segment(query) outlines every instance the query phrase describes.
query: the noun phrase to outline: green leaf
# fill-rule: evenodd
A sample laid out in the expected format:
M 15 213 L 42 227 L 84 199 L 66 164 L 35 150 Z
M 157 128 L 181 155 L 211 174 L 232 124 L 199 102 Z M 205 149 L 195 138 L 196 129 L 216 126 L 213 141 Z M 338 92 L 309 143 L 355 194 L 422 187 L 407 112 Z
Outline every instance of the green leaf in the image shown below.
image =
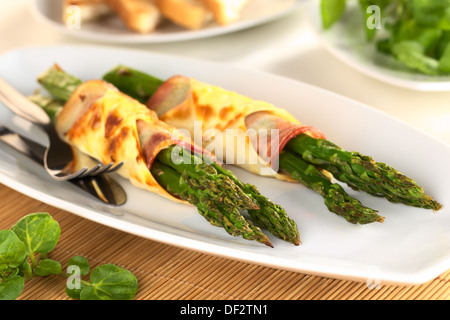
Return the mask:
M 390 1 L 384 0 L 360 0 L 359 3 L 360 8 L 364 17 L 364 23 L 365 27 L 366 39 L 369 41 L 373 39 L 378 29 L 376 28 L 381 28 L 382 20 L 382 15 L 384 10 L 390 3 Z
M 436 56 L 440 59 L 444 54 L 447 48 L 447 47 L 450 43 L 450 31 L 444 31 L 440 39 L 436 49 Z
M 374 44 L 378 52 L 395 58 L 399 64 L 383 66 L 388 68 L 394 66 L 397 70 L 402 65 L 406 71 L 430 75 L 448 74 L 450 68 L 446 49 L 449 42 L 450 26 L 450 0 L 402 0 L 398 1 L 386 0 L 359 0 L 359 5 L 362 10 L 361 28 L 365 28 L 366 42 L 374 40 Z M 346 0 L 322 0 L 319 5 L 324 29 L 330 28 L 337 21 L 342 18 L 345 10 Z M 377 32 L 378 28 L 383 28 L 382 32 Z
M 107 264 L 95 268 L 91 273 L 90 280 L 91 286 L 86 287 L 81 290 L 80 299 L 83 300 L 131 300 L 135 296 L 138 286 L 137 279 L 130 271 L 112 264 Z
M 438 68 L 441 72 L 446 74 L 450 74 L 450 43 L 448 43 L 445 50 L 440 59 Z
M 20 276 L 16 275 L 14 276 L 6 279 L 1 282 L 0 283 L 0 300 L 14 300 L 20 295 L 24 288 L 25 282 L 24 278 Z
M 441 22 L 445 17 L 446 10 L 449 5 L 449 1 L 445 0 L 410 0 L 411 14 L 412 12 L 413 17 L 420 25 L 425 26 L 439 26 Z
M 35 273 L 41 276 L 46 276 L 52 274 L 59 274 L 63 271 L 62 270 L 61 264 L 57 261 L 50 259 L 44 259 L 46 260 L 41 260 L 39 264 L 35 269 Z
M 80 269 L 80 276 L 86 275 L 89 273 L 90 267 L 88 260 L 84 257 L 80 256 L 75 256 L 70 259 L 69 260 L 67 264 L 69 266 L 74 265 L 79 267 Z
M 78 288 L 75 284 L 76 280 L 74 279 L 72 279 L 72 285 L 68 284 L 67 286 L 66 284 L 66 293 L 70 298 L 75 299 L 80 299 L 81 301 L 81 291 L 87 286 L 82 283 L 79 284 L 79 286 Z
M 406 66 L 414 70 L 418 70 L 425 74 L 434 75 L 438 75 L 438 60 L 425 56 L 423 47 L 418 41 L 402 41 L 395 44 L 392 48 L 393 53 L 396 58 Z
M 20 272 L 19 274 L 26 277 L 32 277 L 32 272 L 33 274 L 32 268 L 28 260 L 24 260 L 22 264 L 19 267 Z
M 412 20 L 401 18 L 396 23 L 392 24 L 390 37 L 392 42 L 394 43 L 402 41 L 411 40 L 415 40 L 417 35 L 420 33 L 420 28 L 414 20 Z
M 441 29 L 446 30 L 450 30 L 450 3 L 445 11 L 445 15 L 440 24 Z
M 36 213 L 30 214 L 20 219 L 11 229 L 25 245 L 29 257 L 35 253 L 47 253 L 53 250 L 58 242 L 61 231 L 58 222 L 51 217 L 49 213 L 40 212 Z
M 345 10 L 346 6 L 346 0 L 321 0 L 320 7 L 321 5 L 321 12 L 323 28 L 326 29 L 330 28 L 333 25 L 341 18 Z
M 80 299 L 81 290 L 86 286 L 81 279 L 81 275 L 89 272 L 89 265 L 86 258 L 77 256 L 69 260 L 68 264 L 67 271 L 70 275 L 67 280 L 66 285 L 66 294 L 70 297 L 74 299 Z M 86 269 L 86 263 L 87 265 L 87 272 Z
M 10 267 L 14 268 L 19 266 L 25 260 L 27 256 L 27 252 L 24 244 L 17 236 L 13 231 L 9 230 L 0 230 L 0 265 L 6 264 Z
M 424 49 L 424 52 L 428 55 L 430 55 L 438 45 L 438 44 L 441 39 L 442 35 L 442 31 L 438 29 L 433 28 L 429 28 L 427 29 L 423 29 L 417 36 L 417 41 L 420 42 Z

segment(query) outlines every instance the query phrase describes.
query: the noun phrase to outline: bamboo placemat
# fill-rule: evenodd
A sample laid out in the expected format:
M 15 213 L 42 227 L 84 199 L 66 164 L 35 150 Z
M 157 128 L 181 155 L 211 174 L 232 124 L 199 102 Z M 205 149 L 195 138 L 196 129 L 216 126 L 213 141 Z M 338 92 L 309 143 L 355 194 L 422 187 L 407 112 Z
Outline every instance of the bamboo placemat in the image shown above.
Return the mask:
M 61 235 L 57 246 L 50 257 L 64 263 L 73 256 L 78 255 L 87 257 L 92 267 L 107 263 L 111 263 L 124 267 L 135 274 L 139 282 L 139 288 L 135 300 L 319 300 L 450 300 L 450 270 L 425 284 L 413 286 L 394 286 L 381 284 L 380 288 L 368 288 L 366 283 L 320 277 L 250 264 L 188 250 L 131 235 L 82 218 L 28 197 L 0 184 L 0 197 L 3 208 L 0 212 L 0 229 L 7 229 L 23 216 L 35 212 L 48 212 L 60 223 Z M 18 300 L 70 300 L 65 293 L 65 280 L 59 276 L 49 276 L 44 278 L 39 277 L 28 282 Z

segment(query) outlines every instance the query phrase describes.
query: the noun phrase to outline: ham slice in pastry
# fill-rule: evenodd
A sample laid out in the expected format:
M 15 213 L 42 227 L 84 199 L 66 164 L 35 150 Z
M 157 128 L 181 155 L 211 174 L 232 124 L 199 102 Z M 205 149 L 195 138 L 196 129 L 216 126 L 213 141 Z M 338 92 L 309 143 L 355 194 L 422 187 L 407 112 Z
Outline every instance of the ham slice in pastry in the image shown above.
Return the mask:
M 79 168 L 79 163 L 82 159 L 81 154 L 88 155 L 105 164 L 112 162 L 118 163 L 125 162 L 118 172 L 122 176 L 130 180 L 133 185 L 161 195 L 175 201 L 187 203 L 171 195 L 157 183 L 150 171 L 151 166 L 159 151 L 171 145 L 177 144 L 190 151 L 202 154 L 202 149 L 194 144 L 178 130 L 159 120 L 155 112 L 151 111 L 144 105 L 122 93 L 114 86 L 101 80 L 92 80 L 82 84 L 77 88 L 56 119 L 55 127 L 59 135 L 66 141 L 73 146 L 75 155 L 74 166 Z
M 163 83 L 149 100 L 147 106 L 156 112 L 161 120 L 168 124 L 177 128 L 186 130 L 196 144 L 215 154 L 217 159 L 228 164 L 234 164 L 259 175 L 270 175 L 282 180 L 293 180 L 288 176 L 278 172 L 278 155 L 289 140 L 299 134 L 304 133 L 317 138 L 324 138 L 323 134 L 317 129 L 303 125 L 289 113 L 285 110 L 263 101 L 254 100 L 246 96 L 184 76 L 177 75 L 170 78 Z

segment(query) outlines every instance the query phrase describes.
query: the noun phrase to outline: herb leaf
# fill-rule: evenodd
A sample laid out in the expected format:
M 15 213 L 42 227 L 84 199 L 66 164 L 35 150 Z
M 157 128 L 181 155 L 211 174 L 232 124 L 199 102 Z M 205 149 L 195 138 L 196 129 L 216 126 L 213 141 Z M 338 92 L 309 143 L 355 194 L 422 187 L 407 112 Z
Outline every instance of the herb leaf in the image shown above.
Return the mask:
M 434 75 L 438 75 L 438 61 L 425 55 L 423 46 L 419 42 L 415 41 L 402 41 L 395 44 L 392 49 L 393 53 L 398 60 L 408 67 L 412 69 L 418 70 L 425 74 Z
M 39 212 L 30 214 L 20 219 L 11 229 L 25 245 L 28 256 L 32 256 L 35 253 L 48 253 L 55 248 L 60 236 L 60 228 L 58 222 L 51 217 L 49 213 Z
M 0 282 L 0 300 L 14 300 L 20 295 L 24 288 L 25 282 L 24 278 L 18 275 L 14 275 L 14 276 L 7 278 Z
M 75 256 L 70 259 L 69 260 L 67 264 L 69 266 L 74 265 L 79 267 L 80 269 L 80 276 L 86 275 L 89 273 L 90 267 L 88 260 L 84 257 L 80 256 Z
M 346 0 L 321 0 L 321 12 L 323 25 L 324 29 L 328 29 L 329 28 L 337 21 L 341 18 L 345 10 L 346 6 Z
M 81 291 L 87 286 L 81 282 L 78 282 L 78 288 L 77 285 L 76 279 L 72 279 L 70 284 L 68 283 L 67 282 L 66 289 L 66 293 L 69 297 L 73 299 L 77 299 L 81 300 L 80 294 L 81 296 Z
M 24 244 L 17 236 L 13 231 L 9 230 L 0 230 L 0 266 L 5 265 L 14 268 L 18 267 L 25 260 L 27 256 L 27 252 Z
M 68 261 L 68 276 L 62 272 L 62 267 L 59 261 L 46 258 L 47 254 L 56 247 L 61 232 L 58 222 L 51 217 L 49 213 L 37 212 L 23 217 L 9 230 L 0 230 L 0 300 L 14 300 L 20 295 L 24 288 L 26 279 L 35 276 L 46 276 L 52 274 L 61 275 L 67 277 L 66 292 L 70 298 L 85 300 L 132 300 L 137 292 L 138 285 L 136 277 L 130 271 L 112 264 L 108 264 L 97 267 L 91 274 L 91 282 L 83 281 L 80 277 L 89 273 L 90 267 L 87 259 L 80 256 L 75 256 Z
M 438 67 L 439 71 L 443 72 L 444 73 L 449 73 L 450 75 L 450 42 L 449 42 L 446 47 L 439 61 L 439 65 Z
M 41 260 L 38 266 L 36 267 L 35 272 L 38 275 L 42 276 L 46 276 L 52 274 L 59 274 L 63 271 L 62 270 L 61 264 L 57 261 L 50 259 L 44 259 L 46 260 Z
M 68 267 L 67 269 L 70 274 L 69 278 L 66 283 L 66 294 L 70 297 L 74 299 L 80 299 L 81 290 L 87 286 L 87 282 L 81 280 L 81 276 L 89 274 L 90 266 L 87 258 L 80 256 L 73 256 L 67 263 Z
M 450 40 L 450 0 L 403 0 L 399 1 L 379 0 L 358 0 L 362 12 L 361 27 L 365 29 L 367 42 L 372 41 L 380 53 L 391 56 L 407 71 L 434 76 L 445 75 L 450 75 L 450 50 L 449 46 Z M 323 26 L 326 30 L 343 17 L 344 1 L 334 0 L 321 0 L 320 6 Z M 376 24 L 377 28 L 385 29 L 379 32 L 374 29 L 372 21 L 376 16 L 378 20 Z M 373 10 L 378 14 L 372 15 Z
M 80 299 L 83 300 L 130 300 L 135 296 L 138 286 L 138 282 L 134 274 L 127 270 L 118 266 L 111 264 L 105 264 L 96 268 L 91 272 L 90 279 L 90 286 L 87 286 L 81 290 Z

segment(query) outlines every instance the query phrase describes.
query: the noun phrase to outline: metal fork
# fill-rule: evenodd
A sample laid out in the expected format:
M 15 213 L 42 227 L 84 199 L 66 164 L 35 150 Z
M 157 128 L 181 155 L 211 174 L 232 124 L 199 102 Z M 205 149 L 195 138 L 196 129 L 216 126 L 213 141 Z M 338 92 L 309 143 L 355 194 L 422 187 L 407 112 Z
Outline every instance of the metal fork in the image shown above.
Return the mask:
M 0 77 L 0 102 L 3 104 L 17 115 L 29 121 L 38 126 L 45 131 L 48 137 L 49 143 L 46 149 L 44 159 L 44 167 L 51 176 L 57 180 L 68 180 L 101 174 L 102 173 L 109 173 L 117 170 L 123 165 L 123 161 L 115 166 L 113 162 L 106 165 L 99 164 L 91 168 L 84 167 L 74 172 L 68 172 L 65 168 L 73 159 L 73 152 L 71 146 L 62 140 L 56 131 L 54 126 L 51 122 L 50 118 L 41 107 L 32 102 L 20 93 L 4 80 Z
M 100 175 L 85 177 L 87 178 L 74 179 L 67 181 L 85 191 L 103 203 L 110 205 L 119 206 L 125 204 L 127 200 L 127 195 L 121 185 L 109 175 L 104 175 L 100 174 Z M 45 147 L 37 143 L 15 133 L 0 124 L 0 142 L 8 146 L 28 158 L 43 166 L 43 160 L 45 152 Z

